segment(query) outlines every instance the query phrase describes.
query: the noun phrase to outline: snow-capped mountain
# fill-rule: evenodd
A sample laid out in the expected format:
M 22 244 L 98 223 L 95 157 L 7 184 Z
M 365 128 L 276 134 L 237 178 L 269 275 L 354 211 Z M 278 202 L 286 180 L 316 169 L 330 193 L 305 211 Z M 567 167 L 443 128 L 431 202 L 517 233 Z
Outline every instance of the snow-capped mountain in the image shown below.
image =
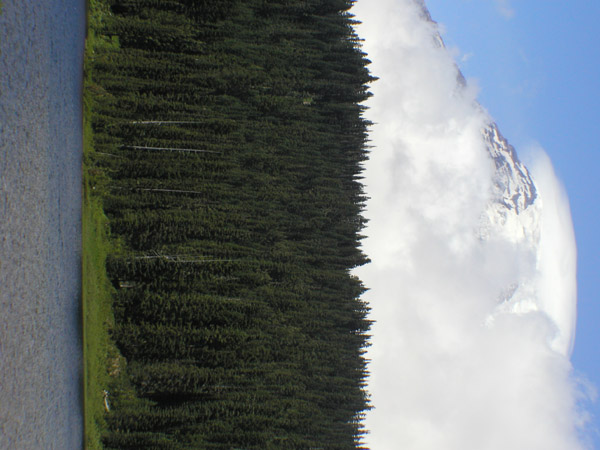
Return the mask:
M 501 134 L 496 124 L 490 118 L 481 131 L 483 144 L 494 166 L 494 170 L 489 202 L 482 213 L 479 228 L 476 232 L 482 242 L 493 241 L 515 246 L 515 251 L 528 254 L 527 260 L 531 261 L 531 268 L 503 287 L 498 297 L 500 303 L 499 308 L 519 312 L 537 310 L 534 273 L 540 257 L 541 219 L 541 200 L 534 181 L 525 165 L 520 161 L 514 148 Z M 422 19 L 435 24 L 423 0 L 416 0 Z M 467 83 L 459 68 L 455 64 L 457 89 L 466 89 Z M 446 48 L 440 33 L 434 32 L 434 45 L 441 48 Z M 475 109 L 488 116 L 483 107 L 475 104 Z
M 490 155 L 494 161 L 496 168 L 496 175 L 495 179 L 498 195 L 502 198 L 498 200 L 509 210 L 513 210 L 518 214 L 534 203 L 537 197 L 537 192 L 533 181 L 527 169 L 519 160 L 514 149 L 500 133 L 497 126 L 493 123 L 483 130 L 483 135 Z
M 541 222 L 541 199 L 528 169 L 520 162 L 514 149 L 500 133 L 495 123 L 491 123 L 482 130 L 482 137 L 487 151 L 495 166 L 490 200 L 481 218 L 479 236 L 485 246 L 485 241 L 491 241 L 514 247 L 514 253 L 526 256 L 520 260 L 529 261 L 529 267 L 515 269 L 515 274 L 501 289 L 497 297 L 499 303 L 496 309 L 488 319 L 488 325 L 493 322 L 496 315 L 500 313 L 526 313 L 540 310 L 537 292 L 537 279 L 536 274 L 540 256 Z
M 515 150 L 501 134 L 496 124 L 490 120 L 487 126 L 482 129 L 482 135 L 485 146 L 495 166 L 491 200 L 483 216 L 479 234 L 481 239 L 488 239 L 493 234 L 500 236 L 514 243 L 534 248 L 538 247 L 540 236 L 540 216 L 541 202 L 534 183 L 527 168 L 519 160 Z M 426 22 L 435 23 L 429 11 L 423 0 L 415 0 L 416 5 L 420 8 L 420 15 Z M 459 88 L 466 88 L 466 81 L 458 66 L 455 66 L 456 72 L 456 81 Z M 436 32 L 434 36 L 434 45 L 444 49 L 445 45 L 440 34 Z M 476 106 L 484 113 L 482 107 Z
M 520 254 L 519 261 L 528 261 L 527 267 L 515 268 L 513 277 L 502 286 L 497 294 L 498 306 L 488 319 L 488 324 L 494 321 L 495 315 L 503 313 L 524 313 L 543 310 L 544 308 L 538 297 L 538 282 L 541 251 L 542 201 L 535 184 L 526 166 L 520 161 L 514 148 L 502 135 L 493 120 L 489 119 L 481 131 L 482 143 L 488 153 L 494 168 L 492 179 L 492 187 L 487 205 L 482 212 L 478 229 L 474 231 L 483 245 L 500 245 L 504 247 L 512 247 L 513 254 Z M 416 0 L 422 18 L 430 23 L 434 22 L 423 0 Z M 467 88 L 467 82 L 459 68 L 455 65 L 456 75 L 456 83 L 459 90 Z M 434 45 L 441 48 L 446 47 L 440 33 L 434 32 Z M 479 109 L 484 116 L 488 115 L 480 105 L 475 105 L 475 109 Z
M 509 271 L 510 277 L 504 278 L 496 297 L 498 303 L 486 320 L 486 325 L 491 326 L 498 316 L 504 314 L 540 314 L 548 320 L 554 330 L 551 345 L 552 349 L 567 356 L 572 348 L 574 336 L 576 312 L 575 282 L 571 272 L 565 272 L 564 267 L 574 263 L 574 256 L 556 243 L 570 240 L 568 231 L 561 229 L 565 235 L 556 235 L 556 228 L 562 218 L 553 214 L 552 198 L 549 206 L 544 204 L 535 182 L 525 165 L 520 162 L 514 149 L 500 133 L 496 124 L 491 121 L 482 131 L 482 139 L 495 168 L 492 177 L 492 187 L 487 205 L 482 213 L 478 235 L 481 245 L 490 247 L 499 246 L 510 250 L 504 254 L 504 264 L 515 264 Z M 514 255 L 514 263 L 506 256 Z M 493 270 L 490 276 L 495 277 Z
M 514 149 L 501 134 L 495 123 L 491 123 L 481 131 L 485 146 L 495 166 L 495 170 L 493 178 L 493 189 L 489 203 L 483 215 L 479 232 L 482 239 L 487 239 L 491 237 L 502 238 L 512 243 L 527 247 L 533 250 L 538 247 L 540 236 L 540 219 L 541 199 L 538 194 L 535 184 L 527 168 L 520 162 Z

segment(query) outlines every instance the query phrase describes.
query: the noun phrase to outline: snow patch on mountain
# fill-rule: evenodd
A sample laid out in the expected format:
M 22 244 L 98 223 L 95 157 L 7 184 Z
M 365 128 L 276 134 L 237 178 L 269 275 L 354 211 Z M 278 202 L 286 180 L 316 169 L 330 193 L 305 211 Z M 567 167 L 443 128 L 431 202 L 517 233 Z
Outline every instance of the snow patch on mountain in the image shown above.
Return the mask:
M 572 267 L 574 258 L 569 249 L 575 247 L 571 242 L 569 227 L 561 225 L 561 214 L 554 211 L 561 202 L 561 208 L 568 210 L 568 201 L 551 198 L 550 204 L 544 204 L 540 191 L 528 169 L 518 158 L 516 151 L 501 134 L 495 123 L 491 123 L 482 129 L 483 142 L 495 167 L 489 201 L 481 216 L 478 234 L 481 245 L 486 246 L 488 251 L 495 248 L 502 249 L 504 264 L 499 266 L 497 276 L 503 283 L 497 295 L 497 306 L 486 319 L 486 326 L 492 326 L 500 314 L 523 315 L 533 313 L 545 318 L 554 335 L 549 344 L 554 351 L 566 355 L 570 354 L 574 340 L 576 292 L 571 269 L 566 271 L 561 266 Z M 551 186 L 546 193 L 552 197 L 556 187 Z
M 534 182 L 527 168 L 520 162 L 514 149 L 500 133 L 496 124 L 492 123 L 482 130 L 484 142 L 495 167 L 491 200 L 483 214 L 480 226 L 479 235 L 482 240 L 489 239 L 492 235 L 503 238 L 512 243 L 527 247 L 533 250 L 539 246 L 540 235 L 541 199 L 538 193 Z

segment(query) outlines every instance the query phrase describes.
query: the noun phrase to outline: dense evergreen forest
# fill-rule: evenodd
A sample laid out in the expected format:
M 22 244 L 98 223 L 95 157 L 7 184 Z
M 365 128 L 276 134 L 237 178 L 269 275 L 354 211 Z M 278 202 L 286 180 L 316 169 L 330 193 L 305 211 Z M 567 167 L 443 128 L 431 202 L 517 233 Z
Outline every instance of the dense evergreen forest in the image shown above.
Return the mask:
M 368 342 L 368 307 L 360 297 L 365 288 L 350 270 L 368 261 L 360 249 L 364 195 L 360 181 L 361 163 L 367 158 L 367 123 L 362 117 L 370 76 L 350 12 L 352 0 L 104 0 L 103 20 L 97 32 L 102 43 L 93 50 L 93 88 L 95 95 L 92 120 L 95 154 L 92 164 L 108 176 L 99 188 L 116 247 L 105 265 L 114 288 L 112 337 L 125 360 L 112 369 L 122 380 L 112 388 L 103 445 L 108 449 L 364 449 L 362 417 L 369 406 L 365 385 L 367 374 L 364 352 Z

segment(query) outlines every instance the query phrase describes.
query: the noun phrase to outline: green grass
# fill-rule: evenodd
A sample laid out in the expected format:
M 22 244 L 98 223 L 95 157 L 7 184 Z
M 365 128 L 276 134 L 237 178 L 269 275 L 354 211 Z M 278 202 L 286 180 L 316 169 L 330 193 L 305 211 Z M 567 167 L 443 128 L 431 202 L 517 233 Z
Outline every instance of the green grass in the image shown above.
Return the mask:
M 84 363 L 84 449 L 102 449 L 101 436 L 104 429 L 104 413 L 103 390 L 108 388 L 109 378 L 108 369 L 111 346 L 109 328 L 112 322 L 111 297 L 111 286 L 106 274 L 105 261 L 110 247 L 107 230 L 107 221 L 102 209 L 100 198 L 94 192 L 96 173 L 91 164 L 93 151 L 90 118 L 90 101 L 89 94 L 83 94 L 87 96 L 84 102 L 84 158 L 82 228 L 83 261 L 82 266 L 83 353 Z
M 109 388 L 111 360 L 119 361 L 109 336 L 109 329 L 112 323 L 110 284 L 107 279 L 104 263 L 108 252 L 108 238 L 106 234 L 106 221 L 98 200 L 91 195 L 88 183 L 84 195 L 83 220 L 83 315 L 84 397 L 84 429 L 86 449 L 102 449 L 100 441 L 104 427 L 104 411 L 103 390 Z M 118 370 L 118 363 L 114 369 Z
M 104 400 L 103 391 L 111 388 L 125 363 L 111 339 L 109 330 L 113 325 L 114 320 L 112 312 L 112 287 L 106 273 L 105 264 L 107 255 L 114 250 L 108 231 L 108 222 L 102 208 L 101 193 L 106 183 L 106 177 L 101 170 L 95 167 L 91 119 L 96 91 L 92 82 L 91 75 L 94 50 L 98 44 L 95 31 L 98 26 L 102 13 L 96 0 L 90 0 L 88 4 L 86 46 L 84 62 L 83 129 L 83 169 L 82 252 L 83 256 L 82 271 L 83 348 L 84 370 L 84 448 L 89 450 L 102 449 L 101 438 L 106 429 Z

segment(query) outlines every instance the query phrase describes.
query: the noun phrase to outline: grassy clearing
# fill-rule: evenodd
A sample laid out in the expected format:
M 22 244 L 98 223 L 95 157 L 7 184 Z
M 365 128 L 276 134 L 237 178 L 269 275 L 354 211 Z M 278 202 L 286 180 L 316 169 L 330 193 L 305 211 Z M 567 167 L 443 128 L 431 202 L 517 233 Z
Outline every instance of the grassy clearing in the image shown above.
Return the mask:
M 110 338 L 110 329 L 113 325 L 112 304 L 112 287 L 107 276 L 105 266 L 106 257 L 113 248 L 108 232 L 108 223 L 102 208 L 101 193 L 106 183 L 106 177 L 94 164 L 94 153 L 91 120 L 94 98 L 97 94 L 92 83 L 91 74 L 94 49 L 98 45 L 96 31 L 102 15 L 98 1 L 90 0 L 88 4 L 87 19 L 87 32 L 84 65 L 83 124 L 84 135 L 83 150 L 83 209 L 82 214 L 83 268 L 82 290 L 83 330 L 84 385 L 84 448 L 91 450 L 102 449 L 101 438 L 106 429 L 104 399 L 103 390 L 109 391 L 122 366 L 122 359 Z
M 104 264 L 108 250 L 108 238 L 106 234 L 106 221 L 98 199 L 90 195 L 90 185 L 86 182 L 84 190 L 83 225 L 83 272 L 84 372 L 84 429 L 86 449 L 101 449 L 101 435 L 104 429 L 104 410 L 103 391 L 109 388 L 109 369 L 111 357 L 115 352 L 111 343 L 108 331 L 112 321 L 110 285 L 107 279 Z
M 83 266 L 82 294 L 83 300 L 83 346 L 84 368 L 84 435 L 85 449 L 102 449 L 101 436 L 104 426 L 103 390 L 107 389 L 108 381 L 107 367 L 111 345 L 108 331 L 112 316 L 111 305 L 110 284 L 106 276 L 105 261 L 109 248 L 106 219 L 103 213 L 100 199 L 93 193 L 94 179 L 94 169 L 90 165 L 93 151 L 90 118 L 90 99 L 86 98 L 84 105 L 84 175 L 82 220 Z

